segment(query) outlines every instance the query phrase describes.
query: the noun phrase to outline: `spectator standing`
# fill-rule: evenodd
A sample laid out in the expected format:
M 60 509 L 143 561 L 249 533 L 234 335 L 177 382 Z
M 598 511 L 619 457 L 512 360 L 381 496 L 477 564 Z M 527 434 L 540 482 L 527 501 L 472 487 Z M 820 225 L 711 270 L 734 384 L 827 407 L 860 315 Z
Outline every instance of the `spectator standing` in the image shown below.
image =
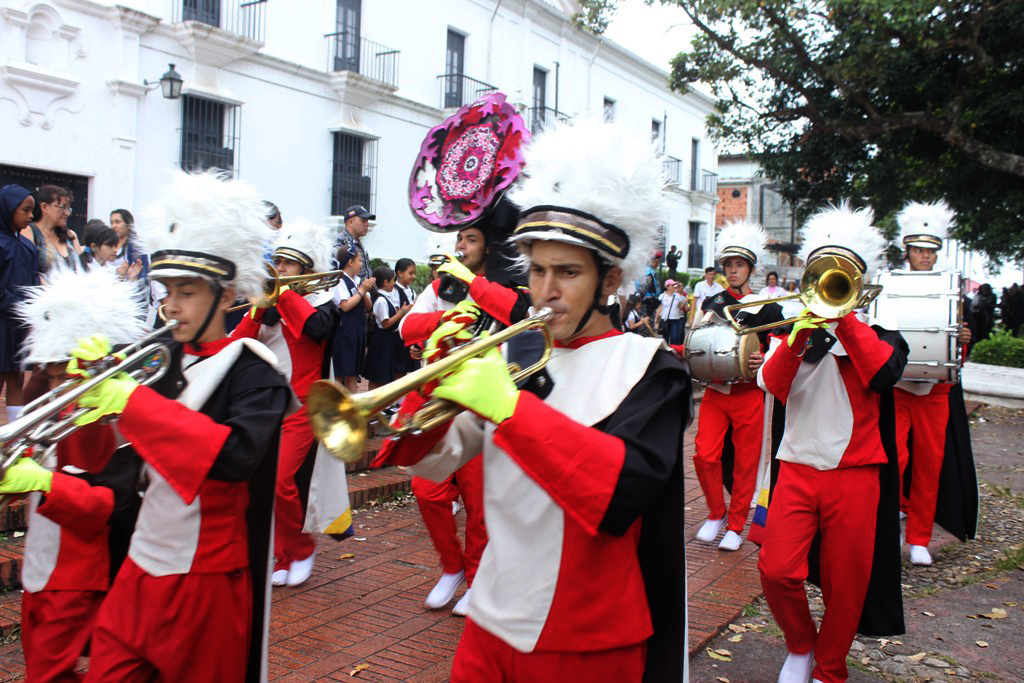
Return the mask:
M 26 288 L 38 284 L 39 256 L 38 251 L 32 242 L 20 233 L 29 226 L 35 202 L 30 192 L 19 185 L 8 185 L 0 189 L 0 390 L 5 388 L 8 422 L 20 416 L 24 402 L 23 377 L 18 358 L 28 329 L 15 317 L 15 307 L 24 297 Z
M 996 297 L 990 284 L 986 283 L 980 286 L 972 303 L 972 310 L 978 329 L 978 334 L 976 342 L 982 341 L 990 336 L 995 322 L 995 311 L 997 304 Z
M 80 264 L 78 257 L 81 250 L 77 235 L 67 227 L 67 221 L 71 214 L 72 193 L 68 189 L 54 185 L 43 185 L 36 190 L 33 220 L 22 234 L 33 242 L 39 251 L 39 270 L 43 277 L 58 263 L 71 270 L 78 270 Z
M 371 295 L 373 300 L 372 312 L 376 325 L 368 336 L 366 365 L 363 375 L 368 381 L 370 390 L 392 381 L 399 370 L 396 363 L 397 347 L 403 345 L 398 329 L 398 324 L 413 306 L 396 306 L 397 296 L 395 289 L 396 275 L 390 267 L 380 266 L 372 272 L 376 288 L 375 294 Z
M 715 280 L 715 268 L 710 266 L 705 268 L 704 279 L 697 283 L 694 289 L 693 294 L 695 298 L 694 307 L 694 311 L 703 311 L 702 307 L 704 300 L 720 292 L 724 291 L 724 287 Z
M 411 258 L 401 258 L 395 264 L 396 280 L 395 291 L 399 308 L 415 303 L 417 294 L 411 284 L 416 276 L 416 264 Z M 403 376 L 406 372 L 412 372 L 420 367 L 419 354 L 414 354 L 411 346 L 407 347 L 403 344 L 396 348 L 398 369 L 396 378 Z
M 783 287 L 779 286 L 779 280 L 777 272 L 771 270 L 766 277 L 766 286 L 760 290 L 759 295 L 765 298 L 777 298 L 785 295 L 786 291 Z
M 90 221 L 87 225 L 83 235 L 84 248 L 79 257 L 84 270 L 89 271 L 96 267 L 105 267 L 113 264 L 117 254 L 118 236 L 114 230 L 99 221 Z M 135 270 L 134 274 L 137 278 L 141 266 Z M 127 277 L 123 279 L 136 279 Z
M 669 273 L 669 277 L 673 279 L 677 277 L 677 270 L 681 256 L 681 251 L 679 251 L 676 245 L 672 245 L 669 252 L 665 258 Z
M 662 257 L 662 251 L 657 251 L 651 258 L 642 278 L 636 281 L 636 292 L 641 295 L 644 308 L 647 316 L 651 318 L 657 319 L 655 313 L 659 304 L 659 297 L 661 293 L 657 275 L 657 269 L 660 265 Z
M 343 227 L 339 235 L 336 247 L 348 251 L 352 246 L 360 252 L 361 268 L 358 274 L 361 279 L 365 280 L 372 277 L 370 258 L 360 240 L 366 236 L 369 230 L 369 221 L 376 220 L 375 214 L 371 214 L 366 208 L 360 205 L 355 205 L 346 209 Z
M 661 295 L 657 315 L 660 325 L 660 331 L 667 344 L 676 346 L 683 343 L 686 315 L 689 308 L 689 304 L 686 293 L 683 289 L 682 284 L 670 279 L 665 282 L 666 287 L 665 292 Z
M 640 297 L 636 294 L 631 294 L 627 301 L 627 313 L 624 320 L 624 325 L 625 331 L 633 332 L 642 336 L 647 337 L 653 336 L 653 329 L 650 324 L 649 319 L 643 312 Z
M 372 307 L 368 292 L 374 287 L 375 279 L 361 280 L 358 274 L 361 268 L 361 253 L 353 247 L 349 250 L 337 252 L 337 262 L 344 272 L 334 294 L 334 299 L 339 308 L 340 316 L 340 326 L 334 337 L 332 357 L 335 377 L 352 393 L 356 392 L 359 379 L 363 372 L 366 354 L 366 333 L 367 315 Z
M 110 213 L 110 226 L 118 235 L 117 253 L 113 263 L 117 269 L 118 275 L 125 279 L 131 280 L 140 277 L 144 280 L 148 273 L 148 258 L 138 247 L 134 238 L 134 216 L 126 209 L 116 209 Z M 134 271 L 135 277 L 130 276 Z

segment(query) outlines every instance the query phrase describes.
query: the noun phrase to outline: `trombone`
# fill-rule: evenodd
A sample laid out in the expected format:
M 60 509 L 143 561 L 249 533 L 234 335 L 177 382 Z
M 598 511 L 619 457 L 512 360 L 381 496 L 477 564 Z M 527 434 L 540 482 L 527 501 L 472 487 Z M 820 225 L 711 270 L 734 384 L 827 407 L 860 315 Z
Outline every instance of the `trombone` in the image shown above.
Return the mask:
M 837 254 L 818 257 L 806 267 L 801 277 L 799 292 L 781 297 L 736 304 L 725 307 L 726 318 L 738 335 L 752 334 L 791 324 L 805 318 L 816 317 L 833 320 L 841 318 L 856 309 L 868 306 L 883 289 L 880 285 L 864 284 L 862 274 L 853 261 Z M 809 311 L 809 314 L 797 316 L 773 323 L 752 327 L 744 327 L 733 318 L 733 311 L 795 299 L 799 299 Z
M 0 476 L 14 463 L 32 448 L 34 459 L 38 462 L 45 460 L 51 449 L 80 428 L 74 421 L 91 410 L 91 408 L 78 408 L 63 416 L 65 409 L 78 401 L 84 395 L 107 379 L 126 372 L 140 384 L 152 384 L 165 374 L 169 366 L 170 352 L 167 346 L 155 340 L 178 325 L 177 321 L 171 320 L 168 324 L 144 337 L 121 352 L 127 354 L 122 358 L 112 355 L 93 363 L 87 370 L 88 376 L 84 379 L 71 379 L 26 405 L 22 416 L 0 428 Z M 0 495 L 0 509 L 9 501 L 9 497 Z
M 545 347 L 541 358 L 531 366 L 521 370 L 515 363 L 509 366 L 513 381 L 517 383 L 542 369 L 550 358 L 554 340 L 546 322 L 554 315 L 550 308 L 544 308 L 529 317 L 488 337 L 475 339 L 461 346 L 448 356 L 370 392 L 352 395 L 339 383 L 329 380 L 316 381 L 310 388 L 307 400 L 307 409 L 314 434 L 334 457 L 347 462 L 354 462 L 362 456 L 369 438 L 369 426 L 382 410 L 407 394 L 450 373 L 466 362 L 526 331 L 537 330 L 543 334 Z M 401 423 L 384 426 L 390 435 L 399 436 L 424 432 L 433 429 L 463 412 L 465 408 L 448 401 L 435 399 L 427 402 L 421 409 Z
M 288 286 L 305 293 L 330 289 L 338 285 L 344 271 L 338 270 L 291 276 L 281 276 L 271 263 L 266 263 L 266 269 L 268 277 L 263 284 L 263 294 L 247 303 L 233 306 L 227 311 L 235 311 L 249 308 L 253 306 L 260 308 L 270 308 L 276 304 L 283 287 Z

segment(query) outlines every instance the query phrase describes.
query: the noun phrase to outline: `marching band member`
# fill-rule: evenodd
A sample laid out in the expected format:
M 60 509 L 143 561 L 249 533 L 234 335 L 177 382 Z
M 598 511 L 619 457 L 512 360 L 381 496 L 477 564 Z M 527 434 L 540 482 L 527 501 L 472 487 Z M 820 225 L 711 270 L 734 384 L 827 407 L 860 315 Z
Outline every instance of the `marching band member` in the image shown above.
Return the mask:
M 168 374 L 150 388 L 118 376 L 104 382 L 80 399 L 80 405 L 94 409 L 81 422 L 117 414 L 116 428 L 142 460 L 147 484 L 127 558 L 97 616 L 88 681 L 257 681 L 265 670 L 270 526 L 274 496 L 274 475 L 282 420 L 294 406 L 294 397 L 271 351 L 257 341 L 226 336 L 224 314 L 237 298 L 259 296 L 264 279 L 264 245 L 271 236 L 263 204 L 253 189 L 241 182 L 222 180 L 212 173 L 191 175 L 178 172 L 138 228 L 140 240 L 151 257 L 150 276 L 166 285 L 163 312 L 177 323 Z M 84 362 L 110 352 L 105 340 L 95 339 L 78 347 L 72 355 Z
M 907 519 L 906 540 L 910 547 L 910 561 L 916 565 L 932 565 L 932 558 L 927 547 L 931 539 L 941 489 L 946 488 L 942 504 L 950 508 L 942 519 L 955 535 L 974 538 L 977 520 L 977 487 L 968 429 L 961 430 L 963 435 L 947 445 L 947 426 L 953 413 L 960 424 L 966 425 L 966 411 L 960 386 L 948 382 L 902 380 L 895 388 L 896 431 L 902 494 L 908 462 L 912 462 L 908 496 L 903 501 Z M 952 211 L 943 201 L 931 204 L 909 203 L 897 216 L 908 267 L 910 271 L 931 271 L 935 266 L 940 248 L 955 217 Z M 962 494 L 956 490 L 962 488 L 948 481 L 946 487 L 940 486 L 944 456 L 955 459 L 958 478 L 963 477 L 966 488 Z M 958 343 L 964 345 L 971 342 L 971 329 L 965 324 L 959 331 Z M 912 432 L 913 446 L 907 443 Z M 955 523 L 948 524 L 950 515 Z
M 561 681 L 569 677 L 590 681 L 684 681 L 686 660 L 683 495 L 682 439 L 690 411 L 690 380 L 683 364 L 658 341 L 613 329 L 605 303 L 624 281 L 641 275 L 665 206 L 660 165 L 648 143 L 611 124 L 584 123 L 557 127 L 536 138 L 526 152 L 530 175 L 509 196 L 522 210 L 513 237 L 529 269 L 529 283 L 535 306 L 555 312 L 549 324 L 556 346 L 544 374 L 517 389 L 500 354 L 492 350 L 443 378 L 433 395 L 469 408 L 446 427 L 391 444 L 394 462 L 416 462 L 415 473 L 441 481 L 483 450 L 485 499 L 489 537 L 469 603 L 469 617 L 455 657 L 451 681 Z M 412 393 L 400 416 L 422 399 Z
M 898 499 L 889 397 L 906 364 L 906 344 L 899 334 L 866 325 L 853 311 L 835 322 L 809 316 L 794 324 L 789 337 L 775 338 L 757 377 L 760 385 L 785 405 L 785 430 L 777 455 L 780 463 L 758 565 L 767 602 L 785 637 L 789 654 L 779 676 L 779 683 L 836 683 L 847 680 L 846 657 L 856 631 L 884 635 L 903 632 L 902 607 L 896 521 Z M 801 258 L 808 267 L 821 257 L 839 256 L 851 261 L 865 278 L 875 269 L 886 242 L 873 226 L 870 208 L 852 212 L 845 204 L 815 213 L 804 228 Z M 803 583 L 810 575 L 810 566 L 819 566 L 825 609 L 819 630 L 810 614 Z M 870 606 L 882 615 L 868 614 L 869 582 L 873 591 Z M 816 535 L 820 535 L 820 548 L 811 547 Z
M 299 282 L 296 286 L 284 286 L 274 306 L 267 308 L 253 307 L 232 333 L 232 338 L 248 337 L 258 339 L 274 352 L 281 364 L 299 401 L 304 405 L 310 384 L 329 375 L 331 340 L 337 326 L 339 313 L 330 290 L 303 293 Z M 293 413 L 283 420 L 278 460 L 274 523 L 274 548 L 275 564 L 271 584 L 295 586 L 304 582 L 311 576 L 316 554 L 316 542 L 312 535 L 303 531 L 310 482 L 318 446 L 311 429 L 307 412 L 303 409 Z M 282 278 L 328 271 L 332 264 L 332 239 L 328 228 L 298 216 L 279 230 L 272 253 L 273 265 Z M 341 528 L 335 533 L 343 533 L 351 527 L 349 512 Z
M 112 578 L 123 561 L 138 505 L 136 481 L 139 470 L 136 459 L 125 448 L 115 451 L 111 431 L 88 427 L 58 442 L 55 461 L 22 458 L 6 470 L 0 485 L 0 494 L 31 492 L 22 576 L 22 643 L 28 680 L 41 683 L 81 681 L 75 666 L 90 640 L 98 610 Z M 146 333 L 134 285 L 121 281 L 112 270 L 96 269 L 90 272 L 54 271 L 45 286 L 30 291 L 17 312 L 28 326 L 24 362 L 43 365 L 52 389 L 65 379 L 72 351 L 83 338 L 102 333 L 114 344 L 128 344 Z
M 754 492 L 763 443 L 765 394 L 753 380 L 728 384 L 709 382 L 702 401 L 695 444 L 694 467 L 708 505 L 709 516 L 695 537 L 702 542 L 712 543 L 723 527 L 728 527 L 718 547 L 722 550 L 734 551 L 739 548 Z M 728 283 L 727 289 L 707 297 L 703 302 L 704 322 L 714 315 L 725 321 L 725 306 L 759 300 L 759 296 L 752 293 L 750 284 L 764 258 L 766 235 L 763 228 L 755 223 L 735 222 L 726 225 L 716 239 L 718 246 L 716 262 L 721 265 Z M 741 311 L 737 320 L 747 325 L 754 326 L 782 320 L 781 307 L 774 303 Z M 764 360 L 759 350 L 749 356 L 749 368 L 755 372 Z M 723 479 L 731 481 L 731 498 L 727 509 L 723 493 Z M 762 351 L 766 349 L 767 334 L 763 333 Z M 731 444 L 724 443 L 731 429 Z

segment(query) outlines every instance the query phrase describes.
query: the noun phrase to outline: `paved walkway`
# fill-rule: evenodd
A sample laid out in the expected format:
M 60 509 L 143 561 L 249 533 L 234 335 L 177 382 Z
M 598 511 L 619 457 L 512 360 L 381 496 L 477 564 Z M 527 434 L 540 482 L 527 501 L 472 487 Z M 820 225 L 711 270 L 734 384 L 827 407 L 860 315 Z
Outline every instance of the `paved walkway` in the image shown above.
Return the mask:
M 465 622 L 448 611 L 428 611 L 422 601 L 438 576 L 437 558 L 414 504 L 397 507 L 376 505 L 358 510 L 354 516 L 356 536 L 339 543 L 323 537 L 313 578 L 300 587 L 274 589 L 271 627 L 270 680 L 298 682 L 342 680 L 439 682 L 448 680 L 452 656 Z M 687 577 L 689 592 L 690 653 L 699 650 L 761 592 L 756 566 L 756 547 L 746 541 L 738 552 L 726 553 L 691 539 L 708 513 L 688 457 L 686 477 L 687 529 Z M 404 490 L 409 476 L 397 468 L 349 477 L 354 502 L 377 494 Z M 24 671 L 19 641 L 0 646 L 0 681 L 22 680 Z M 17 617 L 18 591 L 0 596 L 1 633 L 10 633 Z M 695 422 L 687 434 L 687 456 L 691 455 Z M 350 673 L 363 664 L 369 666 L 350 678 Z M 458 524 L 463 525 L 464 512 L 458 513 Z

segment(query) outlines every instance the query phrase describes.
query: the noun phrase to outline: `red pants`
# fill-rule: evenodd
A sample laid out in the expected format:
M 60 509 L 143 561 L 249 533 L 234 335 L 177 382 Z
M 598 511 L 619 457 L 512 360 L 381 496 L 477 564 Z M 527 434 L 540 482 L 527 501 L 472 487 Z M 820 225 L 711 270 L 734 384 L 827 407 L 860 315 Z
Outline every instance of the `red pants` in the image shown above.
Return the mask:
M 296 481 L 296 474 L 305 461 L 315 441 L 311 428 L 307 412 L 304 407 L 284 419 L 282 427 L 276 483 L 274 544 L 275 570 L 288 569 L 293 561 L 306 559 L 316 550 L 316 543 L 313 536 L 302 531 L 305 519 L 305 512 Z
M 468 462 L 451 477 L 439 483 L 420 477 L 413 477 L 412 490 L 416 498 L 425 526 L 440 557 L 442 569 L 446 573 L 466 572 L 467 583 L 471 585 L 487 542 L 487 536 L 483 511 L 483 458 L 480 454 Z M 452 514 L 452 503 L 461 494 L 466 514 L 466 539 L 464 552 L 457 536 L 455 521 Z
M 147 683 L 155 680 L 197 683 L 240 683 L 245 677 L 252 617 L 252 590 L 249 569 L 217 574 L 190 574 L 155 577 L 148 575 L 128 558 L 122 567 L 97 617 L 90 666 L 86 679 L 89 683 Z
M 879 492 L 879 467 L 871 466 L 821 471 L 804 465 L 782 462 L 770 506 L 764 544 L 761 549 L 758 566 L 767 603 L 784 634 L 788 652 L 804 654 L 813 649 L 816 663 L 813 677 L 825 683 L 841 683 L 847 680 L 846 658 L 857 630 L 870 578 Z M 804 583 L 808 573 L 808 552 L 815 534 L 821 530 L 820 561 L 823 599 L 826 608 L 818 631 L 810 614 Z
M 909 500 L 904 499 L 903 507 L 907 510 L 906 541 L 913 545 L 927 546 L 931 539 L 937 503 L 939 481 L 945 450 L 946 430 L 949 413 L 948 393 L 935 390 L 930 394 L 918 396 L 897 388 L 894 393 L 895 402 L 896 434 L 899 464 L 901 498 L 903 489 L 903 476 L 909 460 L 908 435 L 913 431 L 913 467 Z
M 642 680 L 645 664 L 645 644 L 641 643 L 617 649 L 592 652 L 563 652 L 521 653 L 474 623 L 471 619 L 467 619 L 462 637 L 456 651 L 451 678 L 451 683 L 564 683 L 568 681 L 584 681 L 588 683 L 638 683 Z
M 34 593 L 24 592 L 22 596 L 22 628 L 21 637 L 26 666 L 27 680 L 37 683 L 79 683 L 84 676 L 75 672 L 77 663 L 91 637 L 98 612 L 105 595 L 104 591 L 44 591 Z
M 733 471 L 733 483 L 728 513 L 728 529 L 740 534 L 745 526 L 756 485 L 757 470 L 762 450 L 765 394 L 759 390 L 748 390 L 725 394 L 709 388 L 705 392 L 700 408 L 695 446 L 694 464 L 697 477 L 709 509 L 709 520 L 726 518 L 721 462 L 725 436 L 731 423 L 735 457 Z

